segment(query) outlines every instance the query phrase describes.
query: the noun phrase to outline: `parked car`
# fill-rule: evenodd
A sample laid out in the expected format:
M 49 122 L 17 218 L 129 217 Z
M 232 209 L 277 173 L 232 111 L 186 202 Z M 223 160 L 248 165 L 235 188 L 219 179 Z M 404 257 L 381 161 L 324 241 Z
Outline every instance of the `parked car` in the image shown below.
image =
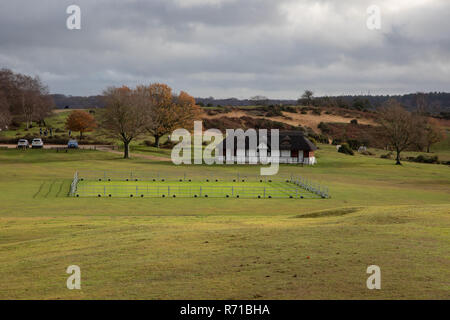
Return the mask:
M 78 144 L 77 140 L 69 140 L 68 144 L 68 148 L 72 148 L 77 149 L 79 147 Z
M 32 140 L 32 148 L 43 148 L 44 146 L 44 144 L 41 138 L 36 138 Z
M 17 148 L 21 148 L 25 149 L 29 148 L 29 144 L 28 140 L 24 139 L 19 139 L 17 146 Z

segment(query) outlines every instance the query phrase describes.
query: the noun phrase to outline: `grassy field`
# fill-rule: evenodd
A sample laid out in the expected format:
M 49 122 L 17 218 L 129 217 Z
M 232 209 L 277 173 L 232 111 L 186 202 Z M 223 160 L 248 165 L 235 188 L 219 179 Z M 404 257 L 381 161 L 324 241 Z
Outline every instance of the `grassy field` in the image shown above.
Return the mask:
M 124 161 L 118 154 L 86 150 L 59 153 L 49 150 L 0 150 L 0 299 L 298 299 L 387 299 L 426 298 L 447 299 L 450 295 L 450 170 L 447 166 L 404 162 L 404 166 L 394 166 L 394 161 L 358 155 L 352 157 L 337 153 L 333 146 L 322 146 L 317 153 L 318 165 L 313 167 L 281 166 L 281 175 L 299 175 L 328 186 L 332 199 L 241 199 L 211 198 L 205 199 L 181 198 L 83 198 L 67 197 L 75 170 L 126 170 L 182 173 L 187 171 L 197 177 L 220 174 L 257 174 L 260 167 L 248 166 L 193 166 L 175 167 L 169 162 L 157 162 L 139 158 Z M 79 265 L 82 273 L 82 290 L 67 290 L 65 269 L 70 265 Z M 382 275 L 382 290 L 366 289 L 366 268 L 373 264 L 380 266 Z

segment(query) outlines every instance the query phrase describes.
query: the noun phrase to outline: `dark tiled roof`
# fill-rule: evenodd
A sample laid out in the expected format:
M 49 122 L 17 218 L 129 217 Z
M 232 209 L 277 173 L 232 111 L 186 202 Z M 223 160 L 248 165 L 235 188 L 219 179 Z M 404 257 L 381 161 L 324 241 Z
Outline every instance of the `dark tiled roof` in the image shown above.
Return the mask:
M 279 131 L 279 150 L 293 150 L 312 151 L 317 150 L 317 147 L 308 139 L 304 136 L 303 132 L 299 131 Z M 270 132 L 268 129 L 268 138 L 267 136 L 269 150 L 270 149 L 271 139 Z M 245 148 L 248 149 L 249 147 L 249 139 L 250 138 L 246 137 L 245 142 Z M 225 151 L 226 144 L 225 139 L 222 143 L 223 148 Z M 237 142 L 235 137 L 235 142 L 234 147 L 237 148 Z M 259 145 L 259 136 L 257 133 L 258 141 L 257 145 Z
M 304 136 L 303 132 L 299 131 L 281 131 L 279 134 L 280 141 L 279 145 L 281 150 L 295 150 L 312 151 L 317 150 L 317 147 L 308 139 Z M 269 144 L 271 139 L 268 138 Z

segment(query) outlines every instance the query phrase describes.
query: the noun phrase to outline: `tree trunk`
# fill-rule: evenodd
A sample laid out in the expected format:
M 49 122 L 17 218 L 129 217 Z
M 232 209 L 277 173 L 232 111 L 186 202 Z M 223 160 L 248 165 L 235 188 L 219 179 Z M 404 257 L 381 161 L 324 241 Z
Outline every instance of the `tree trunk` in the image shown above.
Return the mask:
M 160 136 L 156 135 L 154 136 L 155 138 L 155 147 L 158 148 L 160 147 Z
M 84 139 L 83 138 L 83 133 L 84 132 L 80 131 L 80 140 Z
M 396 152 L 397 156 L 396 157 L 396 165 L 401 165 L 400 158 L 400 152 L 397 148 Z
M 125 140 L 124 143 L 124 159 L 128 159 L 129 157 L 129 141 Z
M 427 153 L 430 153 L 430 145 L 427 145 Z

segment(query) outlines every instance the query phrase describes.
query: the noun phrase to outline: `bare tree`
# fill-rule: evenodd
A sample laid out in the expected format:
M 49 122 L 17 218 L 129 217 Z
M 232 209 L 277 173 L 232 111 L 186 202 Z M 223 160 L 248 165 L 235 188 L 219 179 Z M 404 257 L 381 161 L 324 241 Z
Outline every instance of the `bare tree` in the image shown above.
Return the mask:
M 417 138 L 416 126 L 415 125 L 417 122 L 413 115 L 401 106 L 401 104 L 394 99 L 390 99 L 379 110 L 379 121 L 384 131 L 384 134 L 389 144 L 396 152 L 396 164 L 401 166 L 400 156 L 401 152 L 408 148 L 413 143 L 415 138 Z
M 125 159 L 129 158 L 129 146 L 131 141 L 141 135 L 145 131 L 146 118 L 142 108 L 139 104 L 137 91 L 124 86 L 120 88 L 111 87 L 104 91 L 106 106 L 103 119 L 102 126 L 105 129 L 115 137 L 119 138 L 124 143 L 124 157 Z
M 3 93 L 0 90 L 0 130 L 7 127 L 10 124 L 11 120 L 11 116 L 9 108 L 9 105 L 7 100 Z
M 266 97 L 262 95 L 257 95 L 255 96 L 250 98 L 251 102 L 252 100 L 254 104 L 258 106 L 264 106 L 268 104 L 269 99 Z
M 424 116 L 428 114 L 429 112 L 429 105 L 427 99 L 426 94 L 422 92 L 417 92 L 415 98 L 416 108 L 416 112 L 420 115 Z
M 306 105 L 311 106 L 313 101 L 313 97 L 314 95 L 313 91 L 309 90 L 305 90 L 300 99 L 299 100 L 300 104 L 302 102 L 308 104 Z
M 21 117 L 26 123 L 28 129 L 32 121 L 37 121 L 42 122 L 50 113 L 54 106 L 53 100 L 50 96 L 47 88 L 42 82 L 38 76 L 34 78 L 26 75 L 13 73 L 11 70 L 5 69 L 0 69 L 0 89 L 9 104 L 9 110 L 12 115 Z
M 45 119 L 46 118 L 50 115 L 52 111 L 55 107 L 55 103 L 53 99 L 50 95 L 47 94 L 38 96 L 38 99 L 35 105 L 34 113 L 34 117 L 33 120 L 38 122 L 41 125 L 46 126 Z
M 42 121 L 47 116 L 48 116 L 54 105 L 52 100 L 49 95 L 48 89 L 41 81 L 39 77 L 32 78 L 32 77 L 20 74 L 15 75 L 15 84 L 17 88 L 14 99 L 13 106 L 13 112 L 22 116 L 26 123 L 28 129 L 33 121 Z

